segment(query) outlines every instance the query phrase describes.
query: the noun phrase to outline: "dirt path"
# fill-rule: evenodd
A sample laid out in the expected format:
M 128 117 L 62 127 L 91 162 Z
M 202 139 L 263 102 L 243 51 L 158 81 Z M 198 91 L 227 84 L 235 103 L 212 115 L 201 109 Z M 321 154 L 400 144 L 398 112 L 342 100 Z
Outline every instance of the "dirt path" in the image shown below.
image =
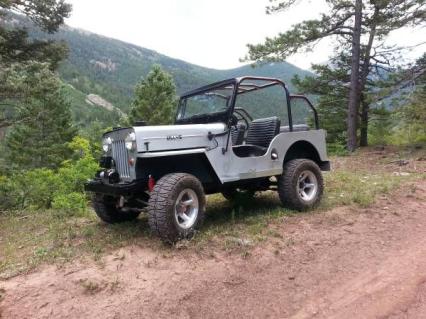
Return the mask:
M 253 249 L 248 257 L 234 252 L 229 254 L 217 249 L 200 254 L 191 249 L 157 252 L 136 246 L 123 249 L 105 258 L 101 264 L 88 263 L 71 265 L 61 269 L 54 266 L 45 267 L 34 273 L 0 282 L 4 297 L 0 305 L 0 314 L 5 318 L 232 318 L 426 318 L 426 181 L 421 181 L 390 196 L 381 198 L 372 207 L 365 209 L 342 207 L 324 213 L 306 214 L 284 218 L 282 222 L 269 226 L 277 235 Z

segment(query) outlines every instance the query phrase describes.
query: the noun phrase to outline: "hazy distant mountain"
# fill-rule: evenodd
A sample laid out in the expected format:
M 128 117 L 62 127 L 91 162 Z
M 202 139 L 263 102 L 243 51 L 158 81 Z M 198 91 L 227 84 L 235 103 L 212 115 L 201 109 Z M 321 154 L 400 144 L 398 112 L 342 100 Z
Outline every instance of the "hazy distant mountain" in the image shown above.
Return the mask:
M 153 51 L 138 46 L 102 36 L 86 31 L 65 26 L 60 31 L 53 35 L 43 33 L 26 20 L 19 16 L 14 16 L 14 23 L 18 23 L 27 27 L 31 36 L 39 39 L 50 38 L 64 40 L 68 43 L 70 51 L 68 59 L 62 63 L 59 71 L 62 79 L 71 85 L 70 89 L 74 89 L 82 94 L 74 92 L 74 95 L 79 95 L 80 104 L 83 100 L 90 105 L 94 105 L 83 95 L 95 94 L 113 105 L 126 112 L 132 97 L 135 85 L 141 77 L 146 75 L 154 64 L 160 64 L 166 70 L 172 74 L 175 80 L 179 94 L 210 82 L 237 76 L 250 75 L 277 77 L 283 80 L 291 87 L 290 80 L 296 74 L 303 76 L 311 73 L 288 63 L 279 63 L 269 64 L 254 68 L 248 65 L 228 70 L 217 70 L 194 65 L 181 60 L 171 58 Z

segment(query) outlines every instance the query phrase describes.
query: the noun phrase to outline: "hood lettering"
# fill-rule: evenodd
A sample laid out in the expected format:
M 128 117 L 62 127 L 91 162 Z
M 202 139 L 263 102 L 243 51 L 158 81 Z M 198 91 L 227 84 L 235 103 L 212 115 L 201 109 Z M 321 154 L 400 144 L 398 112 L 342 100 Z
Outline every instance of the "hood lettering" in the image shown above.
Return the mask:
M 170 135 L 165 139 L 170 140 L 180 140 L 182 139 L 182 135 Z

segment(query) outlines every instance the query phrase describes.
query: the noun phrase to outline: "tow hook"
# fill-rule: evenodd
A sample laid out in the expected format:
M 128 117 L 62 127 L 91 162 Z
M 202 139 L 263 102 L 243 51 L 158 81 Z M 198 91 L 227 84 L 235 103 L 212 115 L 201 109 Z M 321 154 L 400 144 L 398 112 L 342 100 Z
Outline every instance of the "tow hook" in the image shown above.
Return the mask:
M 123 208 L 124 207 L 124 203 L 125 201 L 124 196 L 120 196 L 119 202 L 118 205 L 119 208 Z

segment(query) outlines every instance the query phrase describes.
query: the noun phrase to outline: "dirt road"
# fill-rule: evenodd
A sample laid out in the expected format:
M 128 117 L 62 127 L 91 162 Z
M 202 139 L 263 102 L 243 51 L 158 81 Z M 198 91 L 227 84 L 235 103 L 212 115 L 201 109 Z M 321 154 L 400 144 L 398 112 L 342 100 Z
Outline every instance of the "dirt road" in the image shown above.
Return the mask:
M 137 246 L 127 247 L 105 258 L 99 263 L 90 262 L 74 264 L 59 269 L 55 266 L 45 267 L 31 274 L 0 282 L 3 300 L 0 304 L 0 317 L 9 318 L 262 318 L 426 318 L 426 181 L 422 181 L 413 186 L 407 186 L 392 194 L 377 200 L 376 204 L 366 209 L 342 207 L 323 213 L 307 214 L 284 218 L 281 222 L 269 226 L 276 235 L 251 250 L 249 255 L 237 253 L 227 253 L 219 249 L 201 253 L 191 249 L 158 252 Z

